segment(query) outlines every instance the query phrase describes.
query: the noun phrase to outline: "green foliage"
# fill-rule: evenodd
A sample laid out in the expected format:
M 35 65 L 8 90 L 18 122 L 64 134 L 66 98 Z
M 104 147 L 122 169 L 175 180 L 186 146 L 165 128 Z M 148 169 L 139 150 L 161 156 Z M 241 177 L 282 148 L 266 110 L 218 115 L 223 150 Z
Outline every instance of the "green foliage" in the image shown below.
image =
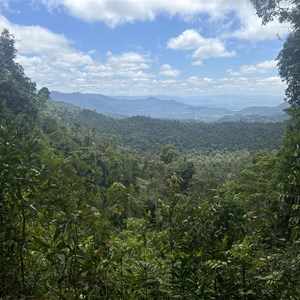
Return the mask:
M 287 132 L 284 142 L 284 147 L 280 153 L 280 171 L 278 172 L 279 186 L 281 190 L 281 198 L 280 225 L 283 229 L 286 238 L 298 239 L 299 235 L 298 225 L 299 221 L 300 174 L 299 157 L 299 139 L 300 119 L 299 115 L 300 103 L 300 21 L 300 3 L 296 0 L 288 0 L 284 8 L 280 7 L 281 1 L 271 1 L 272 5 L 267 6 L 268 1 L 260 0 L 255 2 L 258 15 L 262 16 L 264 21 L 269 21 L 273 17 L 279 17 L 279 22 L 287 21 L 291 23 L 293 29 L 286 39 L 283 48 L 280 52 L 277 59 L 278 61 L 279 73 L 282 79 L 287 84 L 286 93 L 286 100 L 290 103 L 291 107 L 288 111 L 291 117 L 287 127 Z
M 88 139 L 94 138 L 111 143 L 112 135 L 115 141 L 123 147 L 132 149 L 136 151 L 141 155 L 161 155 L 164 151 L 171 150 L 170 155 L 174 155 L 174 160 L 177 155 L 175 152 L 184 153 L 191 151 L 196 151 L 202 153 L 209 154 L 215 151 L 220 152 L 246 150 L 252 151 L 262 149 L 273 150 L 281 144 L 284 131 L 284 122 L 251 122 L 249 123 L 241 121 L 237 122 L 207 123 L 193 122 L 185 122 L 173 120 L 163 120 L 137 116 L 124 119 L 114 119 L 91 111 L 76 109 L 72 106 L 52 102 L 54 112 L 75 130 L 80 132 Z M 174 151 L 171 151 L 172 147 L 175 147 Z
M 176 149 L 173 145 L 166 145 L 161 151 L 160 156 L 160 158 L 164 163 L 168 164 L 176 160 L 177 159 L 179 154 L 178 153 Z
M 279 54 L 278 59 L 279 74 L 283 80 L 287 83 L 287 87 L 286 92 L 287 100 L 291 106 L 291 109 L 300 109 L 300 48 L 300 25 L 298 30 L 290 34 L 286 40 L 284 44 L 283 48 Z
M 1 69 L 0 94 L 1 105 L 0 136 L 0 299 L 222 299 L 300 299 L 299 210 L 299 154 L 299 113 L 292 104 L 289 134 L 285 139 L 283 147 L 276 152 L 258 148 L 273 149 L 281 136 L 282 124 L 248 124 L 243 122 L 220 124 L 191 124 L 137 117 L 124 120 L 116 120 L 85 110 L 55 104 L 48 100 L 49 90 L 43 87 L 36 95 L 34 86 L 14 61 L 14 38 L 5 30 L 1 37 L 0 60 L 6 67 Z M 249 149 L 259 150 L 250 154 Z
M 289 1 L 281 0 L 250 0 L 256 9 L 258 17 L 262 18 L 263 24 L 265 24 L 271 21 L 275 18 L 278 18 L 280 22 L 290 22 L 295 28 L 299 27 L 300 23 L 300 5 L 298 0 L 287 0 Z
M 16 50 L 14 46 L 15 42 L 14 36 L 11 35 L 7 29 L 4 29 L 1 34 L 0 39 L 0 105 L 1 109 L 0 114 L 1 118 L 6 117 L 2 108 L 8 107 L 8 109 L 18 115 L 22 114 L 24 118 L 28 119 L 36 117 L 38 109 L 37 104 L 39 100 L 35 93 L 36 89 L 35 83 L 34 83 L 24 74 L 24 70 L 19 64 L 15 62 Z

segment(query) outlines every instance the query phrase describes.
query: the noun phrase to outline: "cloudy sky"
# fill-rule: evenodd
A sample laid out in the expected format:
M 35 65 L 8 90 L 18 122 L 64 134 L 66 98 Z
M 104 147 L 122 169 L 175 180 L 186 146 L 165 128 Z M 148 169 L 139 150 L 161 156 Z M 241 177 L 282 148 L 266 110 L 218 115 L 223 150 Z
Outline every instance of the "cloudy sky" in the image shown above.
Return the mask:
M 262 26 L 249 0 L 22 0 L 0 0 L 0 29 L 7 28 L 16 36 L 18 53 L 17 60 L 24 67 L 26 74 L 36 82 L 39 87 L 46 86 L 51 90 L 66 92 L 78 91 L 111 95 L 177 95 L 182 96 L 228 94 L 261 95 L 283 95 L 284 85 L 278 76 L 275 59 L 282 46 L 284 37 L 288 32 L 288 25 L 275 22 Z

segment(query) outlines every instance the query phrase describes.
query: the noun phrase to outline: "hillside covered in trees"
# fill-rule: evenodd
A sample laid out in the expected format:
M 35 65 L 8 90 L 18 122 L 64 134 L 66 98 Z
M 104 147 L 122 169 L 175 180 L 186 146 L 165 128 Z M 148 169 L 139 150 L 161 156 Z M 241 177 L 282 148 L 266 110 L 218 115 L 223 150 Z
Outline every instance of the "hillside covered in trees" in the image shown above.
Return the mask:
M 288 19 L 294 27 L 278 57 L 280 74 L 288 85 L 286 92 L 290 118 L 284 131 L 284 123 L 261 123 L 231 122 L 212 124 L 157 120 L 145 117 L 135 117 L 118 120 L 72 106 L 54 103 L 49 99 L 50 93 L 46 87 L 37 91 L 36 86 L 25 74 L 22 66 L 15 62 L 16 53 L 14 36 L 4 29 L 0 37 L 0 287 L 0 299 L 254 299 L 300 299 L 300 261 L 299 246 L 300 134 L 299 109 L 300 97 L 299 72 L 300 50 L 299 4 L 296 0 L 292 10 L 284 13 L 275 6 L 265 5 L 271 1 L 252 1 L 265 22 L 279 15 L 280 20 Z
M 148 117 L 138 116 L 122 119 L 117 119 L 102 115 L 92 111 L 61 103 L 57 103 L 50 101 L 48 104 L 48 109 L 47 113 L 51 116 L 52 126 L 56 126 L 62 122 L 72 129 L 78 135 L 88 135 L 90 139 L 99 138 L 106 140 L 114 139 L 123 147 L 127 147 L 137 151 L 142 155 L 149 154 L 158 154 L 165 144 L 171 144 L 175 146 L 179 152 L 185 153 L 192 150 L 203 153 L 210 153 L 214 151 L 219 151 L 224 152 L 228 151 L 247 150 L 252 151 L 261 149 L 272 150 L 276 149 L 282 142 L 284 131 L 284 122 L 231 122 L 207 123 L 190 121 L 184 122 L 176 120 L 169 120 L 155 119 Z M 52 130 L 48 125 L 49 117 L 44 125 L 48 133 Z

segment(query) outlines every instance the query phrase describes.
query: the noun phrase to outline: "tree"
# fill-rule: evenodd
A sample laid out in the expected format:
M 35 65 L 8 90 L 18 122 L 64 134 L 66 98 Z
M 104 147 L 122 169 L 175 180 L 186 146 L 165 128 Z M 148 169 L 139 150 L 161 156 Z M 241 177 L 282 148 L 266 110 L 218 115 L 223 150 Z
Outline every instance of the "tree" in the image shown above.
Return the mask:
M 28 228 L 33 224 L 32 213 L 35 203 L 35 197 L 40 181 L 42 167 L 40 163 L 43 146 L 38 138 L 38 133 L 35 129 L 37 125 L 37 119 L 42 96 L 46 94 L 45 88 L 40 98 L 36 93 L 36 85 L 25 74 L 22 66 L 15 62 L 16 55 L 15 40 L 14 36 L 5 28 L 0 35 L 0 226 L 1 230 L 0 237 L 0 280 L 1 284 L 0 297 L 9 295 L 18 298 L 26 295 L 31 288 L 31 284 L 28 282 L 30 269 L 29 264 L 30 258 Z M 28 220 L 31 220 L 30 226 Z
M 271 21 L 275 18 L 278 18 L 280 22 L 289 22 L 293 25 L 294 29 L 299 28 L 300 24 L 300 4 L 298 0 L 287 0 L 289 1 L 283 0 L 251 0 L 256 10 L 259 17 L 262 18 L 263 24 L 265 24 Z
M 46 100 L 50 99 L 50 93 L 47 87 L 45 87 L 41 88 L 38 92 L 38 96 L 44 100 Z
M 283 80 L 287 83 L 287 87 L 286 92 L 287 100 L 291 106 L 291 108 L 300 109 L 300 26 L 296 31 L 291 33 L 286 40 L 284 44 L 283 48 L 279 54 L 278 59 L 279 74 Z
M 162 148 L 160 155 L 161 160 L 165 163 L 168 164 L 172 162 L 177 159 L 177 158 L 179 154 L 175 147 L 172 145 L 167 145 Z
M 41 88 L 38 92 L 38 96 L 41 103 L 39 104 L 44 105 L 49 99 L 50 101 L 50 93 L 47 87 L 45 87 Z
M 281 215 L 282 224 L 281 225 L 286 233 L 288 238 L 295 238 L 299 237 L 299 229 L 297 229 L 300 222 L 300 153 L 299 149 L 300 145 L 300 136 L 299 132 L 300 128 L 300 4 L 299 0 L 291 0 L 287 1 L 277 0 L 251 0 L 255 7 L 258 15 L 262 18 L 264 24 L 277 17 L 280 22 L 289 22 L 292 27 L 292 31 L 286 39 L 284 43 L 283 48 L 280 52 L 277 58 L 278 62 L 279 73 L 282 79 L 287 85 L 286 92 L 286 100 L 290 105 L 288 112 L 291 117 L 288 127 L 287 133 L 285 137 L 284 146 L 281 151 L 281 157 L 280 170 L 278 175 L 279 179 L 279 184 L 282 190 L 281 197 L 283 199 Z
M 39 100 L 35 92 L 36 90 L 36 86 L 25 74 L 22 66 L 15 62 L 16 52 L 15 43 L 16 41 L 13 35 L 11 35 L 7 29 L 4 29 L 0 36 L 0 102 L 1 108 L 7 107 L 10 111 L 18 115 L 22 115 L 28 119 L 36 117 L 38 111 L 37 104 Z M 4 118 L 6 116 L 0 112 L 0 116 Z

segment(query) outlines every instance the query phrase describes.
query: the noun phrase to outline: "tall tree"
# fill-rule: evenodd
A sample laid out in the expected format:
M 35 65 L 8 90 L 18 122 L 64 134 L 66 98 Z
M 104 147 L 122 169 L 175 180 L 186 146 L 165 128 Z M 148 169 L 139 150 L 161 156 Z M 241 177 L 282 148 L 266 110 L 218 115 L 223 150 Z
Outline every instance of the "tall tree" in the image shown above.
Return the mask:
M 279 176 L 282 193 L 283 205 L 282 210 L 281 225 L 288 237 L 297 238 L 300 234 L 298 228 L 300 221 L 300 4 L 299 0 L 291 0 L 287 1 L 279 0 L 251 0 L 258 14 L 262 19 L 264 24 L 276 18 L 281 22 L 290 22 L 292 30 L 285 41 L 282 49 L 277 57 L 278 63 L 279 73 L 283 81 L 287 83 L 286 94 L 286 100 L 290 105 L 290 109 L 288 109 L 291 119 L 288 125 L 287 132 L 284 143 L 284 147 L 281 153 L 281 162 Z
M 8 30 L 4 29 L 0 36 L 0 226 L 1 230 L 0 235 L 0 279 L 1 285 L 0 294 L 0 298 L 4 295 L 10 294 L 16 297 L 26 293 L 26 271 L 25 260 L 27 244 L 27 234 L 26 229 L 29 216 L 29 209 L 39 173 L 38 169 L 39 161 L 38 157 L 39 147 L 37 139 L 34 138 L 33 130 L 38 112 L 38 108 L 39 98 L 36 93 L 35 85 L 25 74 L 23 69 L 19 64 L 15 62 L 16 55 L 15 40 L 14 36 L 10 34 Z
M 36 92 L 36 85 L 25 75 L 23 67 L 15 61 L 16 56 L 15 39 L 13 35 L 5 28 L 0 35 L 0 105 L 2 113 L 6 107 L 12 112 L 18 115 L 21 114 L 28 117 L 36 117 L 37 113 L 37 104 L 39 99 L 35 92 Z M 0 112 L 1 118 L 5 116 Z

